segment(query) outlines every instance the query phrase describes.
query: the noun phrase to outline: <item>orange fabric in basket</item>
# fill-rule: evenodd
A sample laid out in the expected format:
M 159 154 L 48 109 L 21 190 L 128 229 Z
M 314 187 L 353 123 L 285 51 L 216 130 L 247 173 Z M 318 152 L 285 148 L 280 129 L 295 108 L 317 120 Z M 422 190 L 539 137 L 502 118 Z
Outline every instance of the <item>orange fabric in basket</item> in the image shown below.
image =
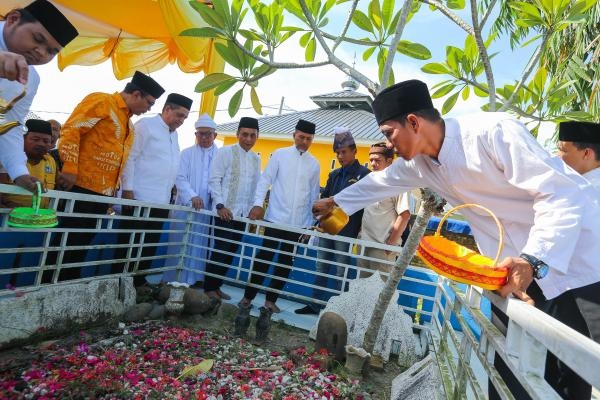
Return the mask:
M 503 286 L 506 282 L 508 272 L 507 268 L 493 267 L 494 261 L 467 248 L 440 236 L 427 236 L 422 239 L 417 250 L 417 254 L 425 264 L 438 273 L 444 276 L 459 282 L 478 286 L 490 290 L 496 290 Z

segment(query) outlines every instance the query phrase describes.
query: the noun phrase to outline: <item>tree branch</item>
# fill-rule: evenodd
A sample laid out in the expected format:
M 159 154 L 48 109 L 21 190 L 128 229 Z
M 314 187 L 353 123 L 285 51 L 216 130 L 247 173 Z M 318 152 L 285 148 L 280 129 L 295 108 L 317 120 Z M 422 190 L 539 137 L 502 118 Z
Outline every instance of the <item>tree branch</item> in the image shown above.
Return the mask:
M 495 5 L 497 0 L 492 0 L 490 4 L 489 3 L 488 8 L 486 12 L 480 22 L 480 26 L 482 29 L 485 25 Z
M 412 0 L 405 0 L 402 8 L 400 17 L 397 23 L 394 35 L 388 48 L 388 54 L 385 63 L 381 81 L 381 87 L 387 87 L 394 60 L 397 50 L 398 45 L 401 39 L 404 27 L 405 27 L 407 18 L 410 12 L 412 5 Z
M 481 27 L 478 20 L 478 13 L 476 0 L 470 0 L 471 10 L 471 14 L 473 25 L 473 36 L 478 49 L 478 52 L 484 67 L 487 82 L 489 90 L 490 111 L 496 111 L 495 85 L 493 73 L 487 51 L 481 35 Z
M 543 35 L 542 41 L 527 66 L 525 71 L 510 97 L 504 104 L 499 111 L 506 111 L 511 105 L 518 92 L 523 86 L 525 82 L 533 71 L 539 60 L 548 41 L 550 36 L 550 32 Z
M 454 13 L 442 3 L 436 0 L 418 0 L 423 3 L 431 5 L 439 9 L 440 11 L 461 28 L 470 35 L 474 35 L 473 28 L 469 25 L 457 15 Z
M 353 2 L 343 29 L 339 36 L 335 39 L 334 45 L 332 47 L 332 52 L 334 52 L 344 39 L 348 29 L 352 20 L 352 17 L 356 9 L 359 0 L 354 0 Z

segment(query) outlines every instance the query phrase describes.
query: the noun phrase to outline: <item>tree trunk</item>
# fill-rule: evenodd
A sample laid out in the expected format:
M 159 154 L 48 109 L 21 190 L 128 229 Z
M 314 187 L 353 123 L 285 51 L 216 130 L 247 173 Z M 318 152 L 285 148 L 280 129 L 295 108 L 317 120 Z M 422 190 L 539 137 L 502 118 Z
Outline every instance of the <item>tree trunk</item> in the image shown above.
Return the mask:
M 400 255 L 386 282 L 386 285 L 380 293 L 368 327 L 363 340 L 363 348 L 368 352 L 372 354 L 377 336 L 385 313 L 391 300 L 400 280 L 415 254 L 419 243 L 424 233 L 431 215 L 436 212 L 441 212 L 446 201 L 430 189 L 421 189 L 423 200 L 421 208 Z

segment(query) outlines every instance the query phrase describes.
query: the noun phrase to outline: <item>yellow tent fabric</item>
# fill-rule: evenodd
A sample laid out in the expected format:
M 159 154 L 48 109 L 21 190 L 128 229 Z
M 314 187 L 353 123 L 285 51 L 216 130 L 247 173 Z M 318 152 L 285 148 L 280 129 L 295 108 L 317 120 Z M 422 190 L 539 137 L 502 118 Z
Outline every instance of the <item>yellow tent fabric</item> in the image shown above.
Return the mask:
M 213 48 L 213 39 L 208 39 L 179 36 L 180 32 L 188 28 L 208 26 L 185 0 L 104 0 L 100 1 L 78 0 L 51 0 L 73 23 L 81 34 L 60 52 L 58 58 L 58 66 L 62 70 L 70 65 L 94 65 L 110 59 L 115 77 L 122 79 L 132 76 L 136 70 L 148 73 L 159 70 L 168 64 L 176 63 L 183 72 L 192 73 L 203 72 L 204 74 L 224 71 L 224 61 Z M 214 115 L 217 103 L 212 91 L 203 93 L 200 111 Z M 28 4 L 33 0 L 1 0 L 0 13 L 4 15 L 13 8 L 22 7 Z

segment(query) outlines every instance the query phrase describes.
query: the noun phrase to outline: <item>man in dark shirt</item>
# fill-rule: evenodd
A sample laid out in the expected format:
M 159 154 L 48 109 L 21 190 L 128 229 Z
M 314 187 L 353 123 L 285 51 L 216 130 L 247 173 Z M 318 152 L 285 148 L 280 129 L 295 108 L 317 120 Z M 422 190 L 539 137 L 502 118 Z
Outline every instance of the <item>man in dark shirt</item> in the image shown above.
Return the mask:
M 335 136 L 333 146 L 334 151 L 341 167 L 330 172 L 326 185 L 321 194 L 321 198 L 327 198 L 336 194 L 345 188 L 355 183 L 368 174 L 370 170 L 359 163 L 356 158 L 357 148 L 351 132 L 347 128 L 339 127 L 334 129 Z M 335 281 L 335 288 L 339 291 L 342 282 L 340 278 L 346 276 L 346 265 L 351 264 L 349 243 L 333 239 L 319 238 L 316 269 L 318 273 L 330 274 L 333 270 L 338 278 Z M 360 231 L 363 212 L 362 210 L 350 216 L 349 221 L 338 235 L 356 239 Z M 322 307 L 320 304 L 312 303 L 294 311 L 298 314 L 317 314 Z M 320 289 L 314 289 L 313 298 L 321 300 L 327 300 L 331 297 L 331 293 Z M 316 275 L 315 285 L 327 288 L 329 277 L 324 275 Z M 339 253 L 331 252 L 327 250 L 333 250 Z

